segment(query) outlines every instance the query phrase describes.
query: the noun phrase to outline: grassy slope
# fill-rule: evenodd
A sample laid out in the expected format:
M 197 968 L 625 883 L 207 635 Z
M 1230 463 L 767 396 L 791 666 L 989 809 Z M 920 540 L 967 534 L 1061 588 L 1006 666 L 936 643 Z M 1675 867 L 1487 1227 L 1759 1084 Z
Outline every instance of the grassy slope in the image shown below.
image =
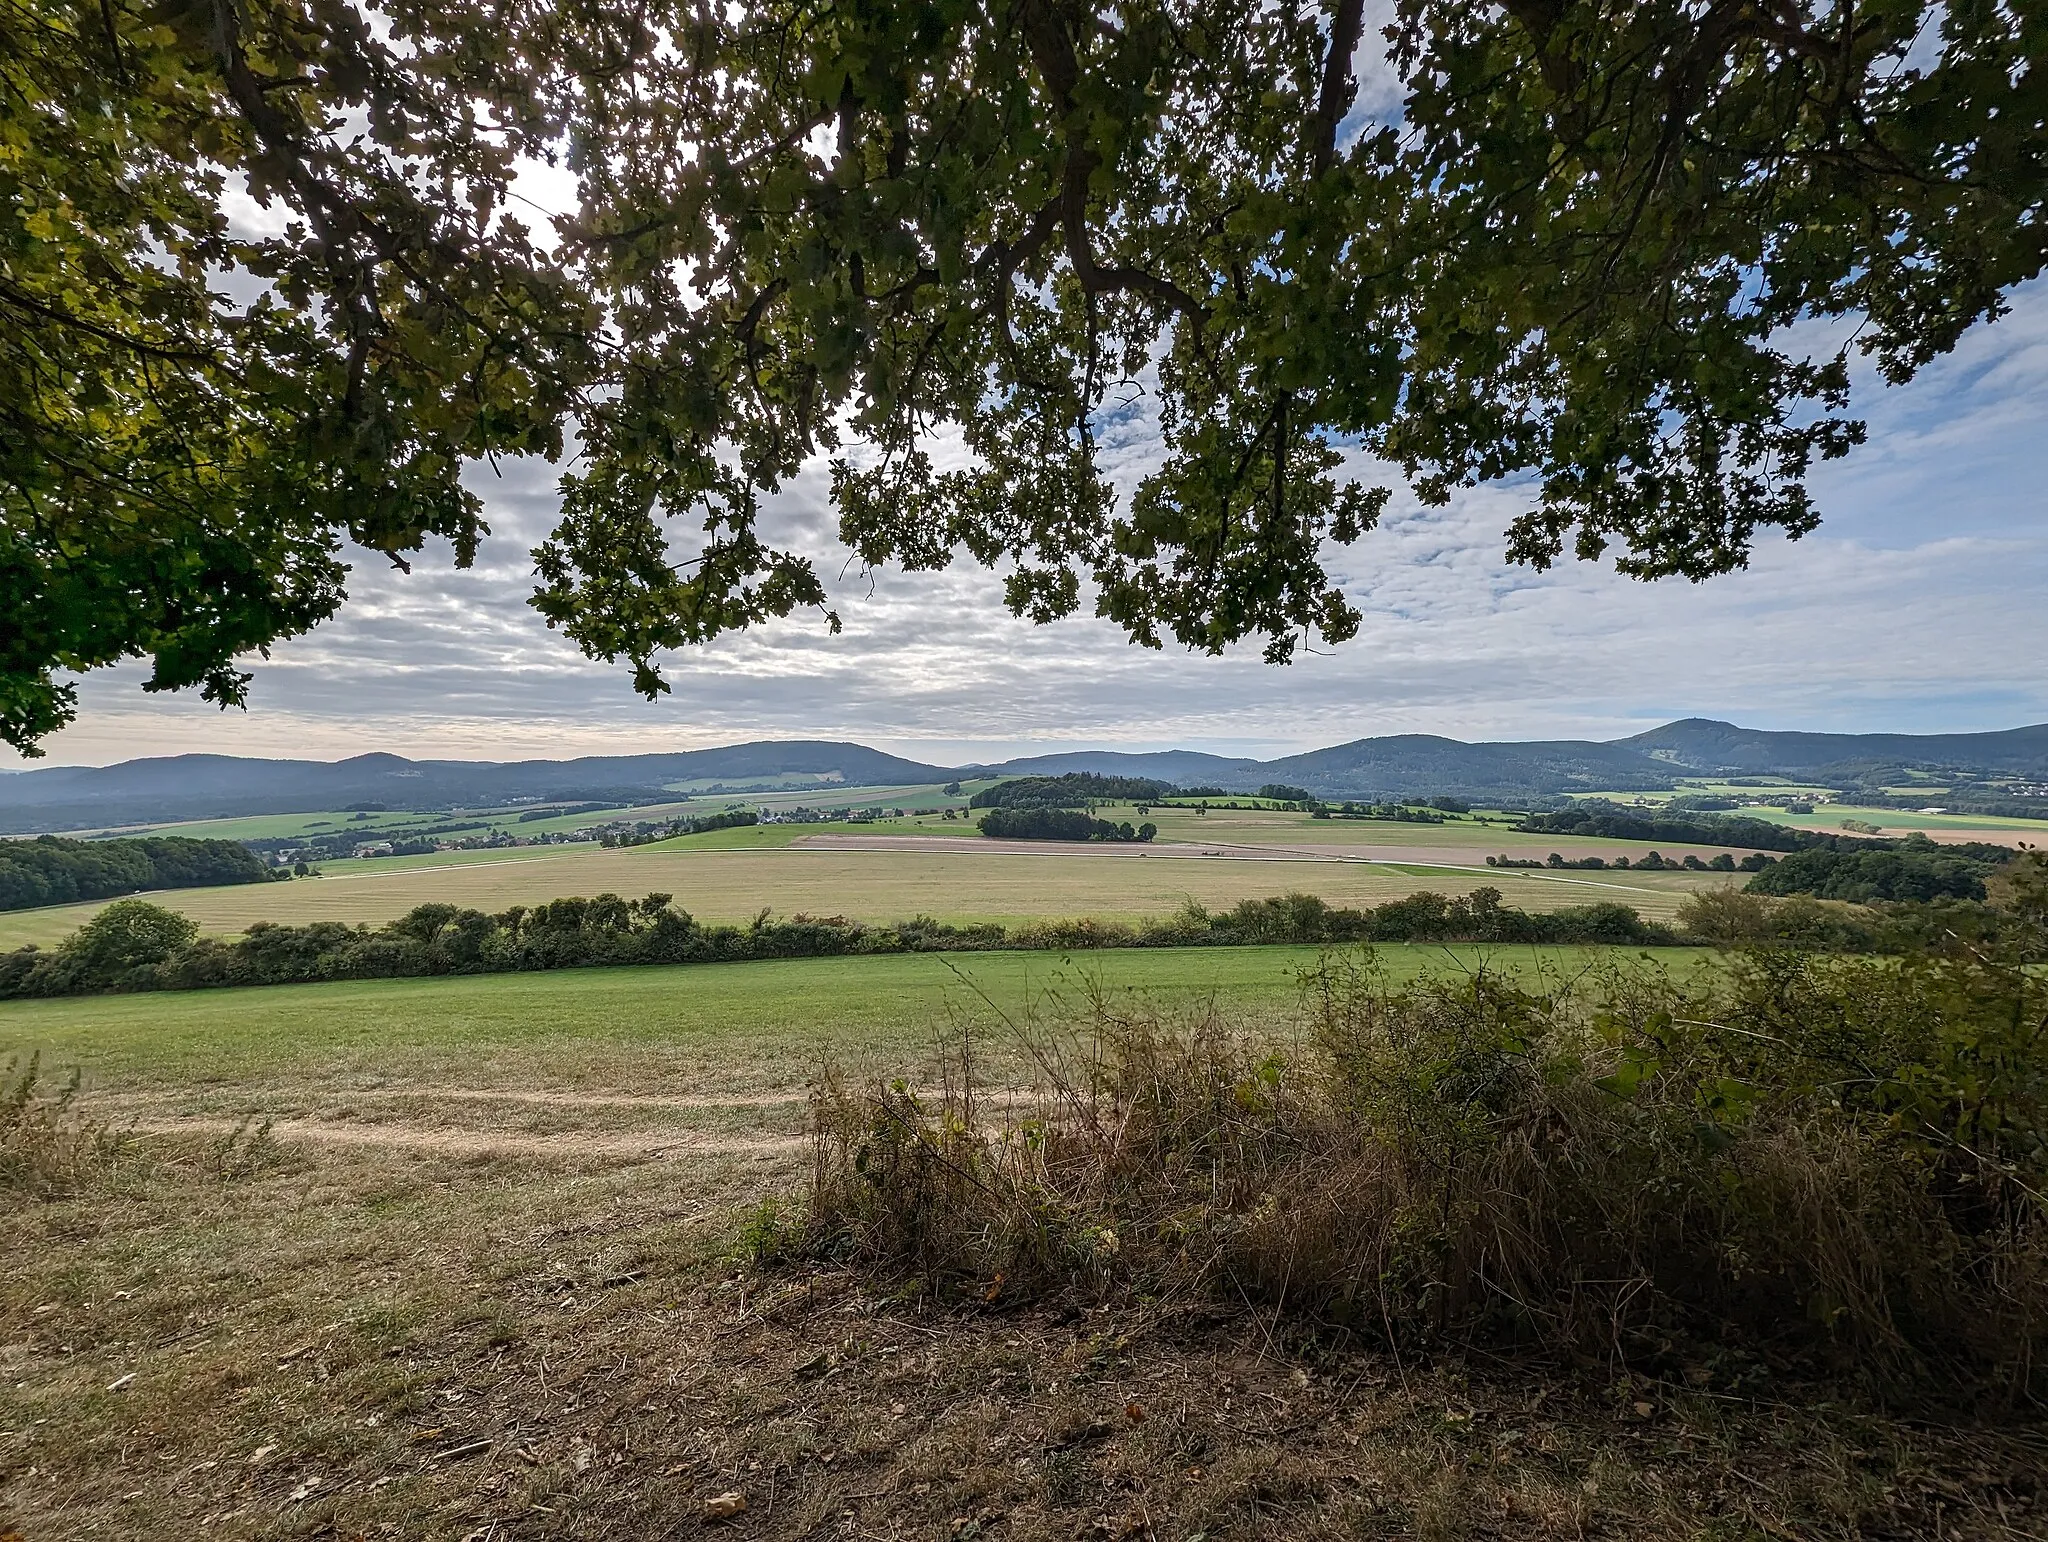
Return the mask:
M 254 1083 L 363 1073 L 475 1077 L 488 1064 L 516 1077 L 545 1062 L 555 1082 L 616 1082 L 620 1066 L 637 1065 L 632 1081 L 800 1084 L 825 1060 L 914 1054 L 948 1025 L 1078 1008 L 1092 987 L 1169 1003 L 1213 1000 L 1231 1010 L 1291 1017 L 1301 972 L 1320 952 L 1308 946 L 1048 953 L 912 955 L 672 967 L 627 968 L 86 998 L 0 1004 L 0 1057 L 40 1052 L 49 1066 L 80 1065 L 94 1087 Z M 1402 976 L 1430 967 L 1514 966 L 1576 971 L 1601 954 L 1598 949 L 1401 946 L 1377 950 L 1389 969 Z M 1668 950 L 1675 967 L 1691 967 L 1703 956 L 1695 950 Z
M 84 1110 L 142 1130 L 107 1179 L 50 1203 L 0 1189 L 9 1267 L 0 1273 L 0 1531 L 31 1537 L 586 1539 L 629 1537 L 1334 1538 L 1998 1538 L 2039 1535 L 2040 1442 L 2025 1429 L 1903 1425 L 1770 1386 L 1756 1402 L 1632 1376 L 1584 1377 L 1504 1362 L 1418 1364 L 1241 1320 L 1134 1339 L 1111 1317 L 919 1312 L 826 1270 L 761 1274 L 738 1265 L 742 1206 L 802 1181 L 802 1104 L 743 1101 L 805 1073 L 817 1055 L 868 1055 L 908 1075 L 951 1005 L 988 1015 L 936 960 L 897 958 L 316 987 L 0 1007 L 0 1050 L 38 1044 L 90 1066 Z M 1111 954 L 1091 960 L 1110 985 L 1216 992 L 1243 1013 L 1283 1027 L 1303 949 Z M 1054 979 L 1058 960 L 978 957 L 961 961 L 1008 1012 Z M 242 1113 L 276 1116 L 281 1141 L 226 1140 Z M 749 1503 L 737 1522 L 707 1524 L 704 1500 L 737 1490 Z M 1440 950 L 1393 949 L 1390 964 L 1412 969 Z

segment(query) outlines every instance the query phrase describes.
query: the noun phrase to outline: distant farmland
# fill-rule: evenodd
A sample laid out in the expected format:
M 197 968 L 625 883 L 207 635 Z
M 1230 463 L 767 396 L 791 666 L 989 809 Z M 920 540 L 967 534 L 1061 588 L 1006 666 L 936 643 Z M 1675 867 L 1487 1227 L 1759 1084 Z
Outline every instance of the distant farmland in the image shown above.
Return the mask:
M 763 909 L 892 921 L 925 912 L 948 920 L 1167 914 L 1191 900 L 1213 908 L 1291 891 L 1313 892 L 1335 904 L 1374 905 L 1424 889 L 1457 894 L 1490 884 L 1518 906 L 1539 911 L 1609 899 L 1664 918 L 1695 888 L 1728 884 L 1729 875 L 1686 872 L 1547 873 L 1486 868 L 1488 853 L 1543 854 L 1553 849 L 1641 854 L 1645 844 L 1517 836 L 1498 827 L 1458 822 L 1441 826 L 1325 821 L 1284 813 L 1156 811 L 1161 841 L 1150 848 L 1026 848 L 984 841 L 959 821 L 885 821 L 873 825 L 767 826 L 633 848 L 537 847 L 326 863 L 324 877 L 255 888 L 169 891 L 151 897 L 196 919 L 207 933 L 236 933 L 256 920 L 382 922 L 422 903 L 437 902 L 494 911 L 571 894 L 668 892 L 681 907 L 708 921 L 744 921 Z M 98 907 L 79 904 L 0 916 L 0 947 L 58 941 Z M 1688 848 L 1666 845 L 1664 855 L 1683 856 Z

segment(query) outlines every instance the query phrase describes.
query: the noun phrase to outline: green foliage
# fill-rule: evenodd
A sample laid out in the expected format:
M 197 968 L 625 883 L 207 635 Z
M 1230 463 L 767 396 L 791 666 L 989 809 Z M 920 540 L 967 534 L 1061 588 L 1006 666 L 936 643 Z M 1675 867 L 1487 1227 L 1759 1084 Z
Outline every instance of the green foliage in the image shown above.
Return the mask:
M 1150 779 L 1082 773 L 1071 773 L 1054 777 L 1024 777 L 1001 781 L 974 794 L 969 800 L 970 808 L 1077 808 L 1092 802 L 1151 802 L 1171 794 L 1170 786 Z
M 1983 900 L 1987 895 L 1985 880 L 2011 857 L 2005 848 L 1988 848 L 1999 855 L 1995 858 L 1971 854 L 1971 850 L 1941 846 L 1922 837 L 1910 837 L 1890 849 L 1818 848 L 1792 854 L 1749 880 L 1749 891 L 1766 895 L 1808 894 L 1819 898 L 1864 903 L 1875 901 L 1926 901 L 1946 898 Z
M 1268 783 L 1258 789 L 1257 796 L 1263 799 L 1286 802 L 1308 802 L 1311 796 L 1306 789 L 1278 783 Z
M 120 986 L 138 972 L 163 964 L 190 946 L 198 936 L 197 924 L 181 914 L 136 898 L 111 902 L 77 930 L 58 951 L 55 966 L 87 989 Z
M 2041 269 L 2038 41 L 2028 12 L 1915 1 L 1842 14 L 1814 0 L 1766 8 L 1404 1 L 1389 31 L 1406 94 L 1400 127 L 1374 120 L 1345 137 L 1364 4 L 1009 5 L 421 6 L 287 0 L 6 4 L 0 18 L 0 605 L 0 739 L 28 751 L 76 710 L 60 672 L 149 657 L 152 687 L 243 700 L 237 656 L 318 624 L 344 600 L 344 538 L 399 561 L 440 535 L 466 565 L 483 531 L 463 467 L 498 453 L 559 454 L 572 416 L 581 447 L 557 529 L 535 554 L 543 617 L 657 694 L 662 652 L 825 601 L 815 551 L 772 547 L 758 524 L 764 496 L 828 456 L 841 539 L 864 562 L 935 570 L 962 553 L 1004 572 L 1008 607 L 1040 622 L 1095 604 L 1137 644 L 1218 651 L 1254 639 L 1272 662 L 1359 626 L 1324 557 L 1376 525 L 1390 492 L 1352 480 L 1340 443 L 1397 466 L 1427 502 L 1475 481 L 1524 476 L 1534 491 L 1508 551 L 1536 565 L 1619 547 L 1624 572 L 1702 577 L 1741 565 L 1759 529 L 1810 530 L 1809 469 L 1857 444 L 1844 351 L 1803 352 L 1790 322 L 1851 315 L 1888 380 L 1906 379 Z M 1164 449 L 1121 503 L 1097 447 L 1142 375 Z M 580 196 L 543 246 L 513 212 L 512 167 L 567 156 Z M 227 217 L 246 189 L 266 209 L 260 230 Z M 930 448 L 958 437 L 965 462 L 940 470 Z
M 1062 808 L 1031 805 L 1017 808 L 999 807 L 991 809 L 976 822 L 981 834 L 993 838 L 1040 840 L 1131 842 L 1142 838 L 1129 822 L 1113 822 L 1094 818 L 1087 814 Z
M 463 463 L 492 453 L 559 452 L 564 412 L 588 351 L 587 312 L 557 266 L 535 249 L 506 203 L 515 158 L 552 153 L 528 35 L 441 12 L 281 3 L 8 3 L 0 6 L 0 614 L 0 739 L 27 753 L 75 713 L 75 690 L 52 673 L 148 657 L 151 691 L 199 685 L 209 701 L 240 703 L 249 680 L 234 658 L 325 620 L 344 599 L 344 538 L 402 561 L 431 535 L 447 537 L 466 566 L 483 531 L 477 498 L 460 483 Z M 267 208 L 261 234 L 227 215 L 244 190 Z
M 1534 915 L 1501 905 L 1497 890 L 1453 899 L 1425 893 L 1369 910 L 1341 908 L 1304 894 L 1249 901 L 1217 915 L 1193 905 L 1174 916 L 1144 921 L 1051 920 L 1008 927 L 991 923 L 954 925 L 924 915 L 884 927 L 838 917 L 773 917 L 765 910 L 747 927 L 699 924 L 659 892 L 631 902 L 614 895 L 566 898 L 492 915 L 444 904 L 425 904 L 379 929 L 322 921 L 299 927 L 257 922 L 238 940 L 195 939 L 190 921 L 136 901 L 119 902 L 53 953 L 30 947 L 0 955 L 0 999 L 83 994 L 111 990 L 183 989 L 610 966 L 702 963 L 943 951 L 1096 949 L 1385 941 L 1666 945 L 1680 940 L 1671 930 L 1612 903 Z M 105 937 L 132 938 L 118 947 L 93 930 L 106 915 L 125 908 L 123 919 L 102 929 Z
M 1787 852 L 1835 844 L 1837 838 L 1756 819 L 1643 813 L 1588 799 L 1554 812 L 1533 814 L 1514 827 L 1518 832 L 1572 836 L 1589 839 L 1651 841 L 1728 846 Z
M 271 875 L 263 863 L 239 842 L 171 837 L 81 841 L 45 835 L 29 841 L 0 841 L 0 911 L 100 899 L 141 890 L 195 887 L 268 881 Z

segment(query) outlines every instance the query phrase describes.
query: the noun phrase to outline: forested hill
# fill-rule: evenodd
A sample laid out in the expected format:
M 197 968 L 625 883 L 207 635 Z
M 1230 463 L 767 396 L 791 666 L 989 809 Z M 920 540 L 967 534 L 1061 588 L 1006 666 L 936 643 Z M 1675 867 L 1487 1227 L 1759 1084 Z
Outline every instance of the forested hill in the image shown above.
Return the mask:
M 853 744 L 824 741 L 764 741 L 711 749 L 628 756 L 511 762 L 419 761 L 377 752 L 334 762 L 194 755 L 130 761 L 107 767 L 57 767 L 0 775 L 0 833 L 72 829 L 331 809 L 369 802 L 395 809 L 439 809 L 454 806 L 490 806 L 521 798 L 652 797 L 676 782 L 729 784 L 735 789 L 790 780 L 798 785 L 849 786 L 929 783 L 949 779 L 953 772 Z
M 1677 721 L 1618 742 L 1614 747 L 1634 751 L 1692 771 L 1726 771 L 1793 776 L 1816 775 L 1852 775 L 1890 768 L 1963 771 L 1973 773 L 2048 777 L 2048 723 L 1996 732 L 1934 735 L 1882 734 L 1840 734 L 1755 730 L 1716 720 L 1694 718 Z
M 1325 799 L 1451 796 L 1514 807 L 1541 806 L 1566 794 L 1663 790 L 1701 773 L 1773 774 L 1882 788 L 1887 767 L 1939 769 L 1969 776 L 2048 780 L 2048 724 L 1995 733 L 1921 736 L 1782 733 L 1747 729 L 1707 719 L 1685 719 L 1622 741 L 1465 742 L 1428 734 L 1371 737 L 1266 761 L 1185 751 L 1069 751 L 972 766 L 944 767 L 836 741 L 759 741 L 720 748 L 639 755 L 511 762 L 413 760 L 376 752 L 333 763 L 194 755 L 132 761 L 103 768 L 61 767 L 0 774 L 0 834 L 83 829 L 372 805 L 421 810 L 500 805 L 517 799 L 655 801 L 679 786 L 740 794 L 767 789 L 929 785 L 978 777 L 1108 776 L 1249 793 L 1268 783 L 1293 784 Z

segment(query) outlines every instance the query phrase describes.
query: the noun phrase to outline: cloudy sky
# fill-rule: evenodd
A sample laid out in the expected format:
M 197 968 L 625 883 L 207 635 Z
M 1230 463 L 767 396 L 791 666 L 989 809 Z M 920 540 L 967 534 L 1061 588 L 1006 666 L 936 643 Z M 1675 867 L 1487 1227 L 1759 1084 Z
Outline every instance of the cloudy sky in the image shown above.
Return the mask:
M 780 535 L 816 552 L 846 629 L 835 639 L 807 615 L 669 661 L 673 695 L 650 705 L 630 693 L 624 670 L 585 660 L 529 609 L 530 549 L 554 522 L 553 469 L 537 463 L 474 473 L 494 531 L 475 569 L 459 573 L 436 551 L 403 576 L 358 553 L 350 604 L 339 619 L 257 661 L 250 710 L 223 714 L 192 698 L 144 697 L 139 667 L 105 671 L 82 682 L 80 722 L 49 742 L 46 766 L 190 751 L 334 758 L 379 748 L 422 757 L 507 758 L 696 747 L 762 737 L 844 737 L 928 759 L 960 760 L 1063 747 L 1190 748 L 1265 755 L 1402 731 L 1480 738 L 1618 737 L 1678 716 L 1705 715 L 1771 728 L 1921 731 L 1993 729 L 2048 719 L 2048 285 L 2018 293 L 2011 313 L 1899 390 L 1865 374 L 1855 405 L 1871 426 L 1867 446 L 1813 478 L 1825 525 L 1800 543 L 1764 542 L 1749 570 L 1696 586 L 1677 579 L 1646 586 L 1585 563 L 1538 574 L 1503 563 L 1503 530 L 1525 503 L 1516 487 L 1479 488 L 1434 511 L 1398 494 L 1383 528 L 1334 558 L 1366 620 L 1356 640 L 1275 670 L 1252 650 L 1222 659 L 1130 648 L 1115 628 L 1085 616 L 1037 629 L 1002 611 L 998 579 L 965 563 L 939 575 L 844 571 L 820 474 L 789 488 L 772 512 Z M 1143 473 L 1157 446 L 1141 423 L 1113 451 L 1126 482 Z M 1363 108 L 1393 97 L 1369 82 Z

